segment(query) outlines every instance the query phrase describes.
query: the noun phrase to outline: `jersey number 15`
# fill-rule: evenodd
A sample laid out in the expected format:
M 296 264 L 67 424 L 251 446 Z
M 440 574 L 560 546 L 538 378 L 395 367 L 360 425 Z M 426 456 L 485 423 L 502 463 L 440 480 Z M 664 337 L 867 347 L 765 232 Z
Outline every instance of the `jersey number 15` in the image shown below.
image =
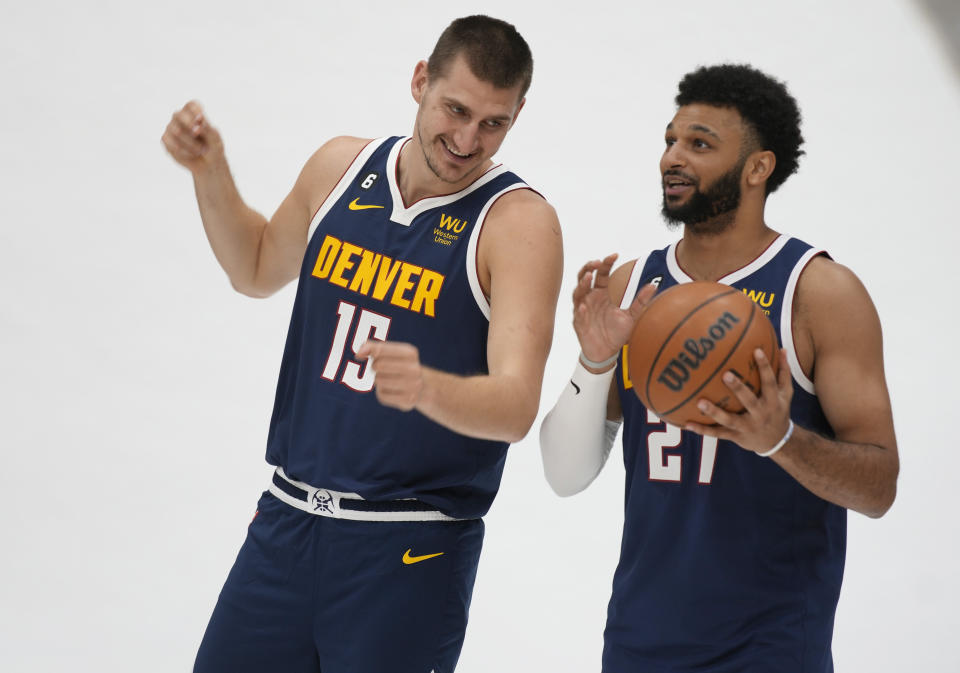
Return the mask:
M 332 345 L 322 375 L 326 380 L 335 381 L 340 368 L 347 342 L 350 341 L 354 355 L 369 338 L 386 341 L 391 321 L 390 317 L 361 308 L 354 328 L 354 318 L 358 307 L 342 300 L 337 309 L 339 315 Z M 361 364 L 351 360 L 345 366 L 340 379 L 343 384 L 359 392 L 368 392 L 373 389 L 375 375 L 368 362 Z

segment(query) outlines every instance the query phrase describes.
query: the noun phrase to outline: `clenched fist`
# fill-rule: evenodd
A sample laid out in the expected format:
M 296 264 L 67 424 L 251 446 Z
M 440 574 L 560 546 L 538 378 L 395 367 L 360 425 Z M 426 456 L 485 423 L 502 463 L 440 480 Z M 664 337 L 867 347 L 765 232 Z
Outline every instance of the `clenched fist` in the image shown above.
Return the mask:
M 162 141 L 166 149 L 175 160 L 195 174 L 203 170 L 222 158 L 223 154 L 223 145 L 220 135 L 207 121 L 202 108 L 196 101 L 190 101 L 181 109 L 174 113 L 162 136 Z
M 406 411 L 412 410 L 419 400 L 423 389 L 423 369 L 419 359 L 419 350 L 409 343 L 369 340 L 356 352 L 356 359 L 361 360 L 370 359 L 369 367 L 376 373 L 375 390 L 378 401 L 383 405 Z

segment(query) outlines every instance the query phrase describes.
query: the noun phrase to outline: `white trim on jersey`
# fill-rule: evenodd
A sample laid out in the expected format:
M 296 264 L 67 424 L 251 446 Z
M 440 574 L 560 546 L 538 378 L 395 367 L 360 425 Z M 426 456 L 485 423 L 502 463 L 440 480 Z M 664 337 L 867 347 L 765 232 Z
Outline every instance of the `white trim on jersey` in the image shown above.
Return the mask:
M 311 221 L 307 238 L 308 244 L 320 222 L 329 212 L 342 195 L 371 155 L 385 142 L 390 138 L 384 137 L 371 141 L 364 147 L 353 161 L 314 215 Z
M 630 305 L 635 297 L 641 278 L 642 272 L 649 255 L 636 259 L 619 305 L 620 310 L 626 310 Z
M 745 266 L 733 271 L 717 280 L 721 283 L 731 285 L 755 272 L 772 260 L 782 249 L 791 238 L 782 234 L 769 245 L 767 249 L 756 258 Z M 679 241 L 672 243 L 667 252 L 666 259 L 668 270 L 678 283 L 692 282 L 694 280 L 684 272 L 677 261 L 676 252 Z
M 813 395 L 816 395 L 814 383 L 804 374 L 796 353 L 792 330 L 792 307 L 799 278 L 802 272 L 814 257 L 825 252 L 823 249 L 810 248 L 798 261 L 791 272 L 786 285 L 780 319 L 780 331 L 783 347 L 786 351 L 789 366 L 793 377 L 802 389 Z
M 450 204 L 466 196 L 489 182 L 509 170 L 503 165 L 495 165 L 465 188 L 453 194 L 425 198 L 418 201 L 406 208 L 396 180 L 399 157 L 402 147 L 411 139 L 408 137 L 398 140 L 390 151 L 386 164 L 387 179 L 393 203 L 390 221 L 409 227 L 417 216 L 428 210 Z
M 495 193 L 485 204 L 479 213 L 477 220 L 471 232 L 465 257 L 465 266 L 467 277 L 472 293 L 479 308 L 489 322 L 490 316 L 490 306 L 480 284 L 477 268 L 477 253 L 479 236 L 489 210 L 496 201 L 504 194 L 519 189 L 529 189 L 528 184 L 521 182 L 517 182 Z

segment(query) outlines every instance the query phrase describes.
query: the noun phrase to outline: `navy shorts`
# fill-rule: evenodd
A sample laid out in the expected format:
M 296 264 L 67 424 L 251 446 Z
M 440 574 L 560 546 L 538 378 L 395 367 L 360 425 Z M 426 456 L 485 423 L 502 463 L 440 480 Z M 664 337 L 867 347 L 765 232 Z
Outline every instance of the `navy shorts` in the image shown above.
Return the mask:
M 318 516 L 298 510 L 265 491 L 258 504 L 259 508 L 219 597 L 198 652 L 194 673 L 432 673 L 452 673 L 460 655 L 484 531 L 482 520 L 407 522 L 356 521 Z

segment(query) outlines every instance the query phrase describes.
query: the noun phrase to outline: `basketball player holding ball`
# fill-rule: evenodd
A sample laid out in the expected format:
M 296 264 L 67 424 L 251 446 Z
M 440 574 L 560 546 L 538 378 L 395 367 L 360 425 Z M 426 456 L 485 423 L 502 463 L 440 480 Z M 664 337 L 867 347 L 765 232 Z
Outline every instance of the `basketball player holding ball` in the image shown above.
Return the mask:
M 663 213 L 669 224 L 683 224 L 682 240 L 612 270 L 616 255 L 583 265 L 574 294 L 574 327 L 582 349 L 574 375 L 540 429 L 546 478 L 559 495 L 572 495 L 588 487 L 604 464 L 622 420 L 626 474 L 624 527 L 620 561 L 615 574 L 604 636 L 603 673 L 646 671 L 777 671 L 781 673 L 832 672 L 831 639 L 844 566 L 847 509 L 880 518 L 894 501 L 899 462 L 883 362 L 880 320 L 858 277 L 817 248 L 766 226 L 764 202 L 797 168 L 802 141 L 798 106 L 783 84 L 747 65 L 722 65 L 697 69 L 682 78 L 660 165 L 663 184 Z M 643 334 L 630 335 L 643 308 L 657 291 L 692 281 L 716 281 L 734 287 L 755 301 L 771 321 L 779 338 L 778 373 L 758 348 L 755 354 L 761 385 L 756 393 L 727 371 L 723 381 L 745 410 L 732 414 L 703 399 L 697 406 L 710 423 L 687 423 L 682 428 L 662 422 L 639 401 L 625 365 L 624 345 L 642 343 Z

